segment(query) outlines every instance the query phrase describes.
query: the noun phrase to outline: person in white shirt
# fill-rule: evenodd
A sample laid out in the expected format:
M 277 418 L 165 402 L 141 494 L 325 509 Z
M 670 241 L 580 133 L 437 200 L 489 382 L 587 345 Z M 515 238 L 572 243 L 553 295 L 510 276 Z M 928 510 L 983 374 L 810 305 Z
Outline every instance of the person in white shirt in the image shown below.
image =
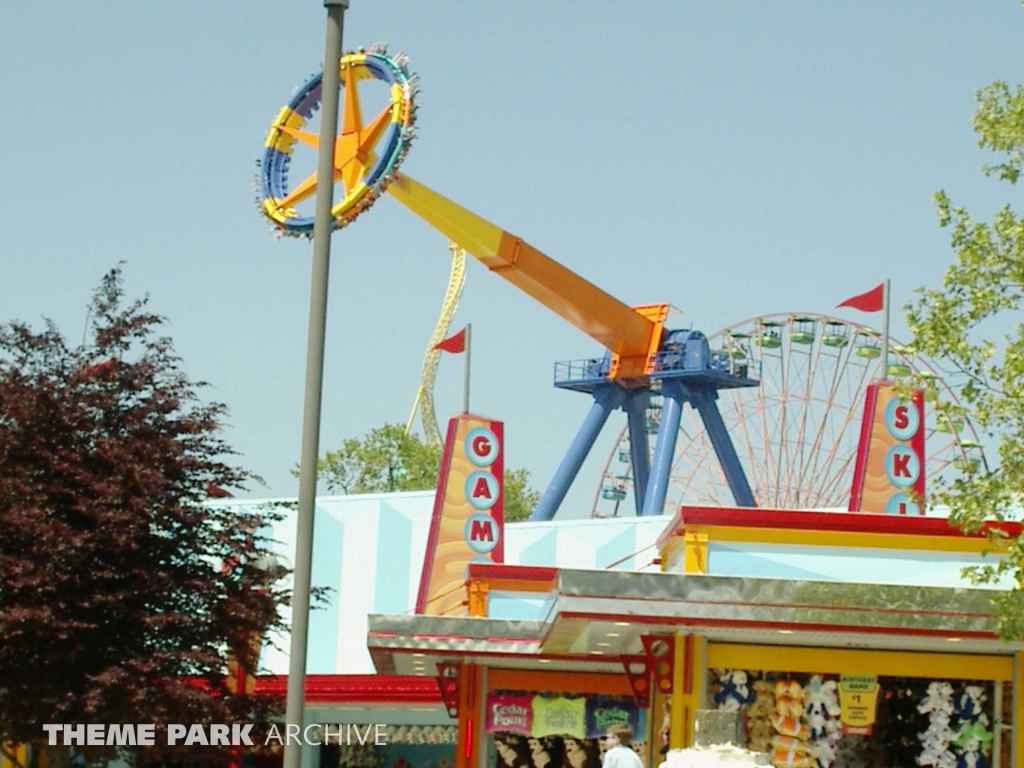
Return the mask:
M 602 762 L 602 768 L 643 768 L 642 762 L 630 745 L 633 734 L 631 728 L 624 724 L 609 726 L 603 739 L 606 749 Z

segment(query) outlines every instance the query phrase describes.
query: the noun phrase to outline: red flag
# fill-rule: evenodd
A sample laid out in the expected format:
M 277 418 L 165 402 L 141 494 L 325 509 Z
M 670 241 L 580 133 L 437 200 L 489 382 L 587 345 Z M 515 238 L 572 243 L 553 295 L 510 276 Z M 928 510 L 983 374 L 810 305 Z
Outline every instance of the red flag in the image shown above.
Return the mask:
M 435 344 L 431 349 L 444 351 L 455 354 L 465 352 L 465 346 L 466 328 L 464 328 L 457 333 Z
M 866 312 L 882 311 L 883 307 L 884 282 L 876 287 L 864 293 L 856 295 L 838 304 L 836 308 L 843 307 L 848 307 Z

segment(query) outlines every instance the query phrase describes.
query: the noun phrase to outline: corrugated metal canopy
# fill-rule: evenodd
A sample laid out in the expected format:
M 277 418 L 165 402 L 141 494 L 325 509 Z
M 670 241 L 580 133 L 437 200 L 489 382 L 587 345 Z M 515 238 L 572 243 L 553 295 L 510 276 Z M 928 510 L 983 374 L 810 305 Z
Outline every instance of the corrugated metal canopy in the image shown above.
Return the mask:
M 996 636 L 997 622 L 992 609 L 993 591 L 742 577 L 577 570 L 560 570 L 552 609 L 545 621 L 512 621 L 504 619 L 370 615 L 368 644 L 378 671 L 387 674 L 435 675 L 437 660 L 476 660 L 495 667 L 567 669 L 620 670 L 619 655 L 642 653 L 640 635 L 688 631 L 720 642 L 1010 655 L 1024 648 L 1024 643 L 1003 644 Z

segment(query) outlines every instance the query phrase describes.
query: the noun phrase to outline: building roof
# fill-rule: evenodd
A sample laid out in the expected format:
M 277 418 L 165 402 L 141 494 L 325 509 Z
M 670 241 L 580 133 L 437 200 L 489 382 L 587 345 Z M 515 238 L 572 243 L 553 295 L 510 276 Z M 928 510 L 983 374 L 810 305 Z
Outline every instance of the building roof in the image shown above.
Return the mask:
M 485 661 L 491 667 L 570 669 L 621 671 L 621 656 L 643 653 L 640 635 L 670 634 L 682 629 L 718 642 L 1009 655 L 1024 649 L 1024 643 L 1004 643 L 998 639 L 991 590 L 870 584 L 866 583 L 671 573 L 654 574 L 588 570 L 558 570 L 553 589 L 545 598 L 548 608 L 542 621 L 482 618 L 370 615 L 367 645 L 380 673 L 434 675 L 438 661 Z M 517 567 L 497 566 L 494 572 L 506 588 Z M 523 576 L 536 582 L 536 572 Z

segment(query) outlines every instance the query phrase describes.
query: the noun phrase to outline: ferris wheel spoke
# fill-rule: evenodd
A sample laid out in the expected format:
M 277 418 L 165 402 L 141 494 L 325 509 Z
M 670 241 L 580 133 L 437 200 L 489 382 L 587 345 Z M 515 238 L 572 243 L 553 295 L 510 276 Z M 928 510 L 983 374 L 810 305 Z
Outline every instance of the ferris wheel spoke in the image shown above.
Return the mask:
M 817 476 L 822 470 L 822 465 L 828 468 L 828 457 L 822 460 L 822 442 L 828 429 L 832 427 L 832 446 L 836 445 L 844 439 L 844 429 L 841 423 L 836 431 L 835 412 L 837 408 L 844 408 L 836 400 L 839 383 L 843 380 L 846 367 L 849 362 L 849 354 L 844 357 L 841 351 L 834 359 L 835 364 L 822 405 L 822 416 L 811 442 L 812 450 L 812 460 L 807 468 L 808 472 L 797 480 L 801 487 L 806 487 L 809 478 Z
M 831 467 L 836 460 L 837 455 L 843 445 L 844 452 L 850 457 L 841 465 L 845 468 L 852 460 L 855 449 L 855 442 L 852 449 L 848 444 L 844 446 L 847 441 L 843 441 L 840 436 L 836 438 L 826 454 L 822 463 L 826 467 Z M 850 426 L 856 410 L 855 405 L 851 403 L 843 412 L 838 431 L 839 436 L 846 434 L 847 430 Z M 867 368 L 863 369 L 866 373 Z
M 623 426 L 620 430 L 617 438 L 614 442 L 606 459 L 600 482 L 598 483 L 591 506 L 591 517 L 606 517 L 597 511 L 606 486 L 605 481 L 610 479 L 615 486 L 622 476 L 613 474 L 610 469 L 612 463 L 617 457 L 620 450 L 628 443 L 627 436 L 628 426 Z M 626 464 L 626 475 L 627 477 L 632 465 Z
M 826 429 L 830 425 L 832 408 L 835 404 L 842 375 L 849 360 L 848 347 L 841 347 L 839 352 L 834 358 L 835 365 L 833 366 L 831 379 L 829 382 L 823 405 L 823 415 L 820 421 L 812 442 L 812 447 L 814 458 L 810 471 L 813 476 L 818 470 L 818 459 L 822 442 L 824 438 Z M 846 356 L 842 355 L 844 350 L 848 350 Z
M 813 378 L 813 370 L 810 351 L 798 350 L 792 347 L 792 333 L 790 333 L 790 381 L 795 385 L 799 381 L 804 389 L 795 392 L 790 401 L 796 400 L 799 404 L 788 425 L 785 440 L 788 447 L 788 455 L 785 486 L 794 502 L 799 501 L 800 483 L 795 479 L 803 476 L 806 459 L 806 444 L 803 438 L 805 432 L 807 413 L 812 403 L 810 384 Z M 807 370 L 806 377 L 801 367 L 805 365 Z
M 787 332 L 785 346 L 786 352 L 782 357 L 780 369 L 781 377 L 780 386 L 778 391 L 780 404 L 779 411 L 777 460 L 775 466 L 775 479 L 776 495 L 775 506 L 779 507 L 783 506 L 782 495 L 782 490 L 785 486 L 785 471 L 789 468 L 788 443 L 786 439 L 786 427 L 788 404 L 788 396 L 789 366 L 791 357 L 790 350 L 790 335 Z
M 831 478 L 822 484 L 819 495 L 815 502 L 815 506 L 839 506 L 838 502 L 844 498 L 848 498 L 849 487 L 846 483 L 848 472 L 856 454 L 849 454 L 846 459 L 838 463 L 836 470 L 832 473 Z
M 755 456 L 755 451 L 747 425 L 748 424 L 739 394 L 743 390 L 732 390 L 730 399 L 732 411 L 735 416 L 731 423 L 737 426 L 742 438 L 745 457 L 745 465 L 754 496 L 756 503 L 761 504 L 757 492 L 752 489 L 760 484 L 752 482 L 756 478 L 752 477 L 761 471 L 761 464 Z
M 857 427 L 862 412 L 865 387 L 886 366 L 863 349 L 875 345 L 876 334 L 864 334 L 864 327 L 824 315 L 809 317 L 796 337 L 797 318 L 791 315 L 769 315 L 735 324 L 708 338 L 722 340 L 722 350 L 735 350 L 738 344 L 752 367 L 760 370 L 760 387 L 720 392 L 719 408 L 757 503 L 763 507 L 802 508 L 847 506 L 860 431 Z M 687 418 L 681 425 L 671 477 L 672 496 L 685 504 L 731 504 L 731 490 L 703 426 L 692 410 L 686 408 Z M 959 460 L 984 461 L 984 456 L 974 446 L 978 436 L 969 423 L 949 425 L 941 432 L 936 427 L 944 423 L 932 403 L 925 408 L 926 473 L 933 478 Z M 929 371 L 927 364 L 894 348 L 895 359 L 912 370 Z M 952 393 L 940 379 L 936 387 L 937 397 L 956 402 Z
M 835 416 L 837 409 L 842 408 L 843 419 L 832 418 L 834 431 L 833 446 L 837 443 L 850 425 L 860 399 L 866 380 L 868 366 L 858 364 L 853 360 L 854 354 L 852 345 L 846 351 L 845 356 L 841 355 L 836 378 L 837 384 L 846 384 L 845 392 L 840 393 L 838 386 L 830 391 L 829 410 Z M 834 452 L 825 453 L 824 461 L 826 465 L 834 457 Z M 839 404 L 838 397 L 843 394 L 843 402 Z
M 683 461 L 692 471 L 683 474 L 686 479 L 685 484 L 678 475 L 673 475 L 672 482 L 686 492 L 691 492 L 696 487 L 703 487 L 706 492 L 706 498 L 720 502 L 718 489 L 713 486 L 706 472 L 702 471 L 705 465 L 709 463 L 709 456 L 705 450 L 699 449 L 697 455 L 684 454 Z
M 769 418 L 767 398 L 763 391 L 768 380 L 771 370 L 765 365 L 767 358 L 762 347 L 761 358 L 761 368 L 762 374 L 761 385 L 758 400 L 758 414 L 761 427 L 761 441 L 762 455 L 766 480 L 764 484 L 765 505 L 770 506 L 776 506 L 777 502 L 776 494 L 772 493 L 773 487 L 768 479 L 776 474 L 775 457 L 770 445 L 770 432 L 768 424 Z
M 680 437 L 685 436 L 689 441 L 688 445 L 681 445 L 677 441 L 675 466 L 680 466 L 680 461 L 690 467 L 691 472 L 673 473 L 673 480 L 685 490 L 691 487 L 693 479 L 699 479 L 707 490 L 710 499 L 716 499 L 719 495 L 706 474 L 700 471 L 703 464 L 708 463 L 710 458 L 709 447 L 706 431 L 702 423 L 698 424 L 693 408 L 687 408 L 686 413 L 692 429 L 693 438 L 684 432 Z M 678 481 L 680 474 L 688 479 L 684 488 Z M 693 450 L 695 445 L 696 457 L 691 456 L 688 448 Z
M 814 383 L 816 374 L 822 367 L 822 350 L 824 346 L 821 342 L 821 334 L 817 330 L 818 322 L 814 321 L 814 338 L 809 348 L 805 383 L 804 402 L 800 420 L 799 435 L 807 435 L 808 427 L 807 421 L 816 402 L 814 395 L 815 389 Z M 802 488 L 809 468 L 816 461 L 816 446 L 815 441 L 802 444 L 800 468 L 796 488 Z

